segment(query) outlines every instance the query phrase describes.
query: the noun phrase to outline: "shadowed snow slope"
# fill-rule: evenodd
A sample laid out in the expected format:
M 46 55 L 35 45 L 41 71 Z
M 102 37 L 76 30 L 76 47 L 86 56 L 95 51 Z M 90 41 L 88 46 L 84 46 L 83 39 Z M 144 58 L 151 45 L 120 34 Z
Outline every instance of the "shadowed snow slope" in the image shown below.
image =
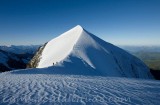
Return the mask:
M 40 58 L 37 62 L 37 68 L 42 68 L 52 66 L 54 65 L 54 72 L 55 70 L 57 74 L 59 72 L 74 74 L 93 74 L 107 76 L 129 77 L 140 78 L 152 78 L 152 76 L 149 71 L 149 70 L 145 64 L 137 58 L 123 50 L 111 44 L 106 42 L 92 34 L 88 32 L 80 26 L 79 25 L 64 33 L 58 37 L 54 39 L 53 39 L 46 44 L 40 56 Z M 61 70 L 62 71 L 58 71 L 60 68 Z M 63 71 L 62 68 L 63 68 L 65 69 Z

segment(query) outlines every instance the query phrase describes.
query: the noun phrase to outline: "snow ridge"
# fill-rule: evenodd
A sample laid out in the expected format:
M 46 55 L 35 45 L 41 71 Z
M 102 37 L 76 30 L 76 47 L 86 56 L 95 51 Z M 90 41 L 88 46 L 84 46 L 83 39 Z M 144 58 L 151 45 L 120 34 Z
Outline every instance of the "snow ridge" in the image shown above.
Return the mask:
M 54 73 L 59 73 L 69 74 L 67 73 L 76 74 L 85 74 L 89 75 L 92 74 L 107 76 L 121 77 L 148 78 L 153 78 L 148 68 L 144 63 L 134 56 L 123 50 L 109 43 L 108 43 L 94 35 L 90 33 L 84 29 L 79 25 L 75 27 L 56 38 L 55 38 L 48 42 L 46 46 L 44 48 L 40 57 L 40 60 L 38 64 L 37 68 L 41 68 L 53 66 L 54 65 L 53 70 L 54 68 Z
M 77 26 L 70 30 L 64 33 L 58 37 L 48 42 L 43 52 L 41 57 L 42 57 L 37 68 L 41 68 L 51 66 L 56 63 L 61 61 L 69 55 L 73 48 L 73 47 L 76 43 L 79 37 L 80 37 L 83 30 L 83 28 L 81 26 L 77 25 Z

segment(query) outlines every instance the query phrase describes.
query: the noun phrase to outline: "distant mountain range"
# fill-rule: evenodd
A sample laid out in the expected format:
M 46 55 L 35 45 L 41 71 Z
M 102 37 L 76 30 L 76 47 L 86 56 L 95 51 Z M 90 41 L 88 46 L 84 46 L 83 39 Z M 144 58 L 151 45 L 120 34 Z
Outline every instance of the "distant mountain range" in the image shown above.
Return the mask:
M 146 65 L 148 65 L 148 67 L 152 68 L 150 69 L 160 70 L 160 46 L 119 46 L 122 48 L 134 55 L 139 58 L 144 62 L 145 62 Z
M 132 52 L 130 53 L 141 52 L 160 52 L 160 46 L 118 46 L 121 48 L 126 50 L 127 51 Z
M 39 47 L 39 45 L 23 46 L 13 46 L 13 45 L 9 47 L 7 46 L 0 46 L 0 72 L 8 71 L 16 69 L 22 69 L 26 68 L 26 64 L 28 64 L 28 63 L 34 55 L 37 50 Z
M 34 51 L 38 49 L 40 45 L 21 45 L 15 46 L 17 45 L 12 45 L 10 46 L 0 46 L 0 50 L 7 51 L 5 52 L 10 52 L 16 54 L 27 54 L 25 53 L 33 54 L 36 52 Z

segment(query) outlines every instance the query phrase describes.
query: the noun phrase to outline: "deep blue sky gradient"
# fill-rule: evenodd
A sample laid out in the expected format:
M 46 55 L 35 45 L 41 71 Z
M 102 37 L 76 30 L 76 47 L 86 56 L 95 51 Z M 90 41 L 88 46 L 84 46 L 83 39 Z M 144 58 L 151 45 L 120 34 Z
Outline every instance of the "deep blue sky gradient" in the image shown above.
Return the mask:
M 42 44 L 61 34 L 66 31 L 75 26 L 79 24 L 80 25 L 90 32 L 107 41 L 117 45 L 160 45 L 160 0 L 0 0 L 0 45 L 19 45 L 38 44 Z

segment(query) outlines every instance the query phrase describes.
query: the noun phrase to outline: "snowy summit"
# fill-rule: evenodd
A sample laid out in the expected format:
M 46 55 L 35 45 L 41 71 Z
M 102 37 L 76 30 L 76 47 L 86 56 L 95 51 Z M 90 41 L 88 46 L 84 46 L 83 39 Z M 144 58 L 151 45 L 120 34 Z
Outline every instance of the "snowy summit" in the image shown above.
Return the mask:
M 72 29 L 68 31 L 56 38 L 43 45 L 35 55 L 28 66 L 31 67 L 36 67 L 32 69 L 18 70 L 8 72 L 0 73 L 0 105 L 55 105 L 53 104 L 62 105 L 127 105 L 158 105 L 160 98 L 159 90 L 160 90 L 160 82 L 155 80 L 149 79 L 153 77 L 149 72 L 149 70 L 145 64 L 137 58 L 123 50 L 113 45 L 106 42 L 92 34 L 88 32 L 80 26 L 77 26 Z M 148 78 L 146 79 L 134 79 L 136 78 Z
M 134 56 L 123 50 L 109 43 L 108 43 L 94 35 L 90 33 L 84 29 L 79 25 L 77 25 L 77 26 L 57 37 L 53 39 L 40 48 L 40 49 L 30 63 L 30 67 L 41 68 L 49 67 L 53 66 L 52 68 L 53 73 L 67 74 L 96 75 L 106 76 L 123 77 L 144 78 L 152 78 L 152 76 L 149 71 L 148 67 L 140 60 Z
M 59 37 L 55 38 L 48 42 L 44 49 L 41 57 L 42 57 L 37 67 L 40 68 L 51 66 L 57 62 L 59 62 L 66 58 L 72 51 L 74 47 L 78 41 L 79 37 L 83 34 L 83 28 L 79 25 L 77 25 L 77 26 L 61 35 Z

